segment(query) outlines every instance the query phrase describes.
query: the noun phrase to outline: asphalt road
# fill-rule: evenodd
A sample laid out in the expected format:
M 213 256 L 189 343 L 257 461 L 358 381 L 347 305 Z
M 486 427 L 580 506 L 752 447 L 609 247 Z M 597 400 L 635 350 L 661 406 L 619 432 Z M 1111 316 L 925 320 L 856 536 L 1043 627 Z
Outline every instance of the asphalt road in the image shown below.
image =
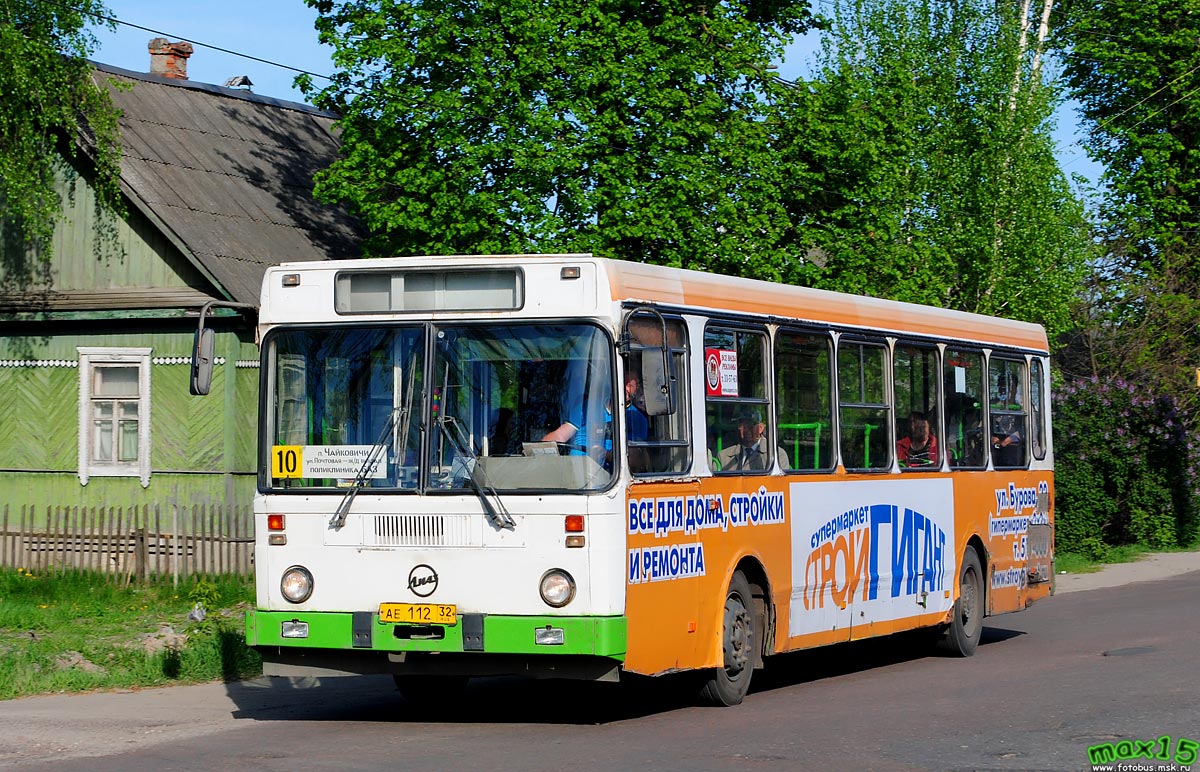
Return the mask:
M 941 770 L 1088 770 L 1087 747 L 1123 739 L 1200 738 L 1200 698 L 1196 690 L 1200 650 L 1200 552 L 1161 556 L 1091 575 L 1058 577 L 1058 594 L 1023 613 L 988 619 L 979 653 L 968 660 L 928 656 L 925 641 L 906 638 L 866 642 L 776 658 L 769 670 L 755 675 L 755 688 L 742 706 L 726 710 L 695 707 L 679 684 L 641 683 L 630 686 L 492 678 L 473 683 L 463 703 L 435 713 L 404 702 L 387 677 L 328 679 L 319 683 L 272 679 L 115 693 L 47 696 L 0 702 L 0 766 L 62 770 L 197 770 L 247 768 L 298 772 L 317 769 L 494 770 Z

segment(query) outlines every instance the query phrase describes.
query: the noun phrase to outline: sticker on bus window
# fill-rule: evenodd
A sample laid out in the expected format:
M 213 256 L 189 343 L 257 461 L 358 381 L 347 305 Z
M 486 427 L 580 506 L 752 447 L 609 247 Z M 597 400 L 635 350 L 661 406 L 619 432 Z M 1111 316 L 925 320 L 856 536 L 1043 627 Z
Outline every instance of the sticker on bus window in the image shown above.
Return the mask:
M 732 350 L 708 348 L 705 353 L 706 391 L 708 396 L 738 396 L 737 352 Z
M 295 446 L 274 445 L 271 452 L 272 479 L 331 478 L 353 479 L 358 475 L 372 450 L 371 445 Z M 381 455 L 364 476 L 368 479 L 380 479 L 386 476 L 385 460 Z

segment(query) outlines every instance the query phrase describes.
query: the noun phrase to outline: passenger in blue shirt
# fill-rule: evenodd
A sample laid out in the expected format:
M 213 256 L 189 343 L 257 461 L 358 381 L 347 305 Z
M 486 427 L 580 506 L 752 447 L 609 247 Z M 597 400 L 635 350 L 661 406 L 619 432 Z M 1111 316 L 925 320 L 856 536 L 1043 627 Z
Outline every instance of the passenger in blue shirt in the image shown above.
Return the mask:
M 626 372 L 624 389 L 625 393 L 625 410 L 626 438 L 630 469 L 635 473 L 649 471 L 649 456 L 646 448 L 631 446 L 632 442 L 643 442 L 648 440 L 650 427 L 649 417 L 645 409 L 645 400 L 640 377 L 632 367 Z
M 611 389 L 606 378 L 592 371 L 585 359 L 575 359 L 569 361 L 564 372 L 564 382 L 562 388 L 562 424 L 543 435 L 543 441 L 554 442 L 571 446 L 571 452 L 592 455 L 602 462 L 605 435 L 611 436 L 611 432 L 606 432 L 605 427 L 611 424 Z
M 542 440 L 571 445 L 571 452 L 590 455 L 608 469 L 612 468 L 613 409 L 611 396 L 605 395 L 603 409 L 589 419 L 588 390 L 585 385 L 586 367 L 574 362 L 568 365 L 564 390 L 563 421 L 560 426 L 544 435 Z M 624 388 L 627 441 L 645 441 L 649 435 L 649 418 L 645 412 L 640 377 L 631 370 L 626 376 Z M 630 449 L 630 463 L 634 471 L 644 471 L 646 463 L 645 448 Z M 607 393 L 607 389 L 594 387 L 590 390 L 593 404 L 600 393 Z

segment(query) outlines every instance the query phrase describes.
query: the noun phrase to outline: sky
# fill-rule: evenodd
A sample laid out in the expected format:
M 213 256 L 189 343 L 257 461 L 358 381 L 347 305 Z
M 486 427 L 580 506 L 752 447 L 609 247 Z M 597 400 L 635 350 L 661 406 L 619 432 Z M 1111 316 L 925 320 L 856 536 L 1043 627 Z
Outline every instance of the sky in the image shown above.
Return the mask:
M 196 49 L 188 62 L 189 80 L 222 85 L 230 78 L 246 75 L 253 84 L 251 90 L 256 94 L 293 101 L 305 101 L 292 84 L 298 69 L 320 76 L 332 74 L 331 49 L 318 43 L 314 25 L 318 13 L 299 0 L 190 0 L 105 0 L 111 15 L 123 22 L 113 31 L 98 25 L 92 29 L 99 43 L 91 58 L 95 61 L 139 72 L 149 72 L 148 41 L 155 37 L 191 41 Z M 1081 174 L 1092 181 L 1097 178 L 1101 168 L 1088 159 L 1078 143 L 1074 105 L 1067 104 L 1058 112 L 1055 136 L 1060 164 L 1068 175 Z M 804 77 L 811 67 L 811 53 L 820 43 L 814 33 L 792 44 L 778 70 L 781 76 L 792 80 Z M 318 76 L 313 82 L 319 87 L 327 82 Z M 245 54 L 254 59 L 225 52 Z
M 91 28 L 99 43 L 91 58 L 95 61 L 139 72 L 150 71 L 149 41 L 156 37 L 193 42 L 195 50 L 187 64 L 189 80 L 220 85 L 235 76 L 248 75 L 253 93 L 293 101 L 305 101 L 292 84 L 298 69 L 325 76 L 332 73 L 331 49 L 318 43 L 314 23 L 318 14 L 300 0 L 217 0 L 164 2 L 160 0 L 105 0 L 111 15 L 126 24 L 118 24 L 114 32 L 100 26 Z M 217 48 L 247 55 L 263 61 L 229 54 Z M 327 81 L 316 77 L 314 85 L 323 86 Z

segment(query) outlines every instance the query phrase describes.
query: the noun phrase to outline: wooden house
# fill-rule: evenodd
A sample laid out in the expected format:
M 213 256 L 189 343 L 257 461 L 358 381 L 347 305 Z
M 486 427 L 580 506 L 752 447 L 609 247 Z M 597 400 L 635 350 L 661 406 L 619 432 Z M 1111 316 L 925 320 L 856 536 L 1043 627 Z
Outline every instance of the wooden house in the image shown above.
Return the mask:
M 361 233 L 345 211 L 312 200 L 313 175 L 337 156 L 334 116 L 304 105 L 186 80 L 187 45 L 155 40 L 150 51 L 172 66 L 156 68 L 165 75 L 139 73 L 96 64 L 92 76 L 110 91 L 121 117 L 121 185 L 127 212 L 115 225 L 118 250 L 98 259 L 87 153 L 80 153 L 63 178 L 64 217 L 56 232 L 47 286 L 7 290 L 0 295 L 0 505 L 46 512 L 52 507 L 126 507 L 248 504 L 255 488 L 259 375 L 254 327 L 264 267 L 285 261 L 358 257 Z M 205 324 L 216 329 L 216 368 L 209 397 L 189 395 L 189 358 L 199 309 L 209 301 L 245 305 L 245 309 L 216 309 Z

